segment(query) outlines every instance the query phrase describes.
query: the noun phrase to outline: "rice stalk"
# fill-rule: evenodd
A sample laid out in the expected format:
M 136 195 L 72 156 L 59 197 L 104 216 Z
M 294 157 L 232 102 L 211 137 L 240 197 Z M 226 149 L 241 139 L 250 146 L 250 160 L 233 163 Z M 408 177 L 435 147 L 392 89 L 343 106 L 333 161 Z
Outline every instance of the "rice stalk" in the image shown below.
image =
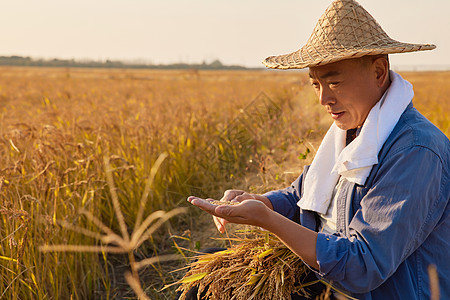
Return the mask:
M 122 233 L 122 237 L 126 243 L 127 242 L 128 242 L 130 238 L 126 227 L 123 214 L 121 210 L 117 194 L 115 190 L 114 183 L 111 166 L 110 167 L 109 161 L 105 156 L 104 158 L 104 162 L 106 167 L 106 171 L 108 186 L 109 186 L 112 199 L 113 206 L 115 211 L 115 215 L 119 224 L 121 233 Z
M 150 172 L 150 175 L 146 183 L 145 187 L 144 192 L 140 201 L 140 205 L 138 211 L 136 219 L 134 231 L 136 231 L 138 226 L 141 225 L 144 209 L 147 202 L 148 196 L 150 192 L 153 183 L 158 170 L 165 159 L 167 158 L 168 154 L 164 152 L 164 153 L 159 156 L 153 165 Z
M 129 272 L 126 272 L 125 274 L 125 278 L 130 287 L 132 288 L 138 297 L 138 299 L 146 300 L 150 300 L 150 299 L 145 293 L 140 283 L 136 277 Z
M 61 221 L 56 222 L 63 226 L 67 229 L 95 239 L 100 242 L 100 246 L 82 245 L 70 245 L 66 244 L 56 245 L 44 245 L 39 247 L 40 252 L 71 252 L 118 253 L 123 253 L 128 254 L 129 264 L 132 271 L 125 274 L 126 281 L 140 299 L 149 299 L 142 288 L 139 277 L 138 271 L 143 267 L 161 261 L 181 259 L 179 255 L 172 255 L 158 256 L 142 260 L 137 262 L 134 253 L 144 241 L 151 237 L 151 235 L 169 219 L 186 211 L 186 208 L 176 208 L 168 212 L 161 211 L 157 211 L 151 214 L 140 224 L 137 222 L 133 231 L 130 236 L 127 230 L 127 226 L 122 212 L 113 180 L 112 169 L 107 158 L 105 158 L 106 173 L 116 218 L 119 223 L 120 234 L 115 233 L 113 230 L 102 222 L 91 213 L 82 209 L 81 212 L 86 218 L 100 229 L 103 233 L 93 231 Z M 160 157 L 148 180 L 144 194 L 140 202 L 138 215 L 142 220 L 146 201 L 151 186 L 156 173 L 163 160 L 167 155 L 163 154 Z M 112 244 L 116 246 L 109 246 Z
M 292 253 L 285 245 L 270 233 L 258 231 L 251 231 L 257 236 L 253 238 L 233 238 L 238 244 L 226 250 L 214 253 L 197 256 L 197 260 L 190 264 L 191 268 L 180 281 L 174 284 L 181 284 L 178 290 L 182 292 L 180 299 L 184 299 L 190 289 L 198 285 L 198 296 L 205 292 L 205 299 L 234 299 L 238 300 L 249 299 L 288 299 L 292 293 L 296 292 L 295 283 L 307 269 L 299 257 Z M 279 284 L 280 280 L 284 284 Z M 195 278 L 200 275 L 199 279 Z
M 320 299 L 329 299 L 332 289 L 349 299 L 355 299 L 333 287 L 330 283 L 320 280 L 309 282 L 301 282 L 301 278 L 310 271 L 304 264 L 301 259 L 282 243 L 277 237 L 270 233 L 252 229 L 253 238 L 232 238 L 237 244 L 226 250 L 210 254 L 197 255 L 193 262 L 189 264 L 190 269 L 182 279 L 165 287 L 180 284 L 177 290 L 182 292 L 180 300 L 185 299 L 187 292 L 196 286 L 198 287 L 197 298 L 202 299 L 235 300 L 268 299 L 290 299 L 292 294 L 297 293 L 308 297 L 305 287 L 321 282 L 328 287 Z

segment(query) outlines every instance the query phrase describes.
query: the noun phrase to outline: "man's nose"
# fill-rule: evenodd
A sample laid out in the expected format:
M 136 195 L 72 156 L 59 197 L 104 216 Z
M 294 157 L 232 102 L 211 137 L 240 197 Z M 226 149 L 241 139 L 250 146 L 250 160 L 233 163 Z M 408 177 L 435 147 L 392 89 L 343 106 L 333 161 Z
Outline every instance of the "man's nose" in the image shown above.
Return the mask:
M 330 89 L 326 86 L 322 86 L 320 89 L 319 96 L 319 100 L 320 104 L 324 106 L 333 104 L 335 103 L 335 99 L 334 95 Z

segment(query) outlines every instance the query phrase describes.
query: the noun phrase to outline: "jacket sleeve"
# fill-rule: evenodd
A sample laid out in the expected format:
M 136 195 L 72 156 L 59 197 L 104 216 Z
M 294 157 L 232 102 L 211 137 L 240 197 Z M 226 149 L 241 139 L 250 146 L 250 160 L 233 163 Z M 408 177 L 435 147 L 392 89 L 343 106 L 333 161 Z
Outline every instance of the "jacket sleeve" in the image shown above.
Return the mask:
M 379 168 L 372 184 L 367 193 L 362 199 L 359 207 L 349 225 L 349 237 L 319 233 L 316 246 L 320 275 L 326 279 L 334 281 L 339 286 L 352 293 L 366 293 L 378 287 L 395 272 L 399 265 L 421 245 L 433 230 L 443 215 L 448 201 L 448 179 L 441 160 L 436 154 L 427 148 L 416 146 L 412 146 L 385 158 Z
M 302 182 L 308 167 L 306 167 L 303 173 L 288 187 L 284 189 L 280 190 L 272 191 L 264 194 L 271 202 L 273 207 L 275 211 L 284 216 L 298 223 L 300 222 L 300 209 L 297 205 L 297 203 L 300 199 L 301 195 Z

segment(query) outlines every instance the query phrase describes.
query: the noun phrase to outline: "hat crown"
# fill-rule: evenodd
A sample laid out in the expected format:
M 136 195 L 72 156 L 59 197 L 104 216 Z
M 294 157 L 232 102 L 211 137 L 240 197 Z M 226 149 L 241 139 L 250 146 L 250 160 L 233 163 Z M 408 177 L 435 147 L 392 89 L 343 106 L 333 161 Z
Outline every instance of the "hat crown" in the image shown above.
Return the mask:
M 432 44 L 413 44 L 401 42 L 391 39 L 372 16 L 357 2 L 353 0 L 334 0 L 326 10 L 317 23 L 310 37 L 305 45 L 299 50 L 289 54 L 268 57 L 263 62 L 267 67 L 272 68 L 286 69 L 312 67 L 331 63 L 346 59 L 361 57 L 367 55 L 400 53 L 430 50 L 434 49 L 436 46 Z
M 309 50 L 314 51 L 316 47 L 328 49 L 347 49 L 356 47 L 360 48 L 364 48 L 368 46 L 382 46 L 387 41 L 393 41 L 389 37 L 373 17 L 357 2 L 353 0 L 336 0 L 331 4 L 323 14 L 317 23 L 307 43 Z

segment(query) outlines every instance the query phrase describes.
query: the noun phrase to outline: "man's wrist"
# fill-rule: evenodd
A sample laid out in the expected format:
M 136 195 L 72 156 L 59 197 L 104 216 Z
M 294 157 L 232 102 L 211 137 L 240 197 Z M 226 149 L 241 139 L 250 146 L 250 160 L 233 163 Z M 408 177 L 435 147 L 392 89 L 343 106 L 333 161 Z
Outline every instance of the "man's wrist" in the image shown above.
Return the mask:
M 279 219 L 280 215 L 268 206 L 263 217 L 263 224 L 259 227 L 261 227 L 277 235 L 277 231 L 279 230 L 278 226 L 277 226 L 280 220 Z
M 273 207 L 272 203 L 266 196 L 260 195 L 256 195 L 256 199 L 262 202 L 269 208 L 273 211 Z

